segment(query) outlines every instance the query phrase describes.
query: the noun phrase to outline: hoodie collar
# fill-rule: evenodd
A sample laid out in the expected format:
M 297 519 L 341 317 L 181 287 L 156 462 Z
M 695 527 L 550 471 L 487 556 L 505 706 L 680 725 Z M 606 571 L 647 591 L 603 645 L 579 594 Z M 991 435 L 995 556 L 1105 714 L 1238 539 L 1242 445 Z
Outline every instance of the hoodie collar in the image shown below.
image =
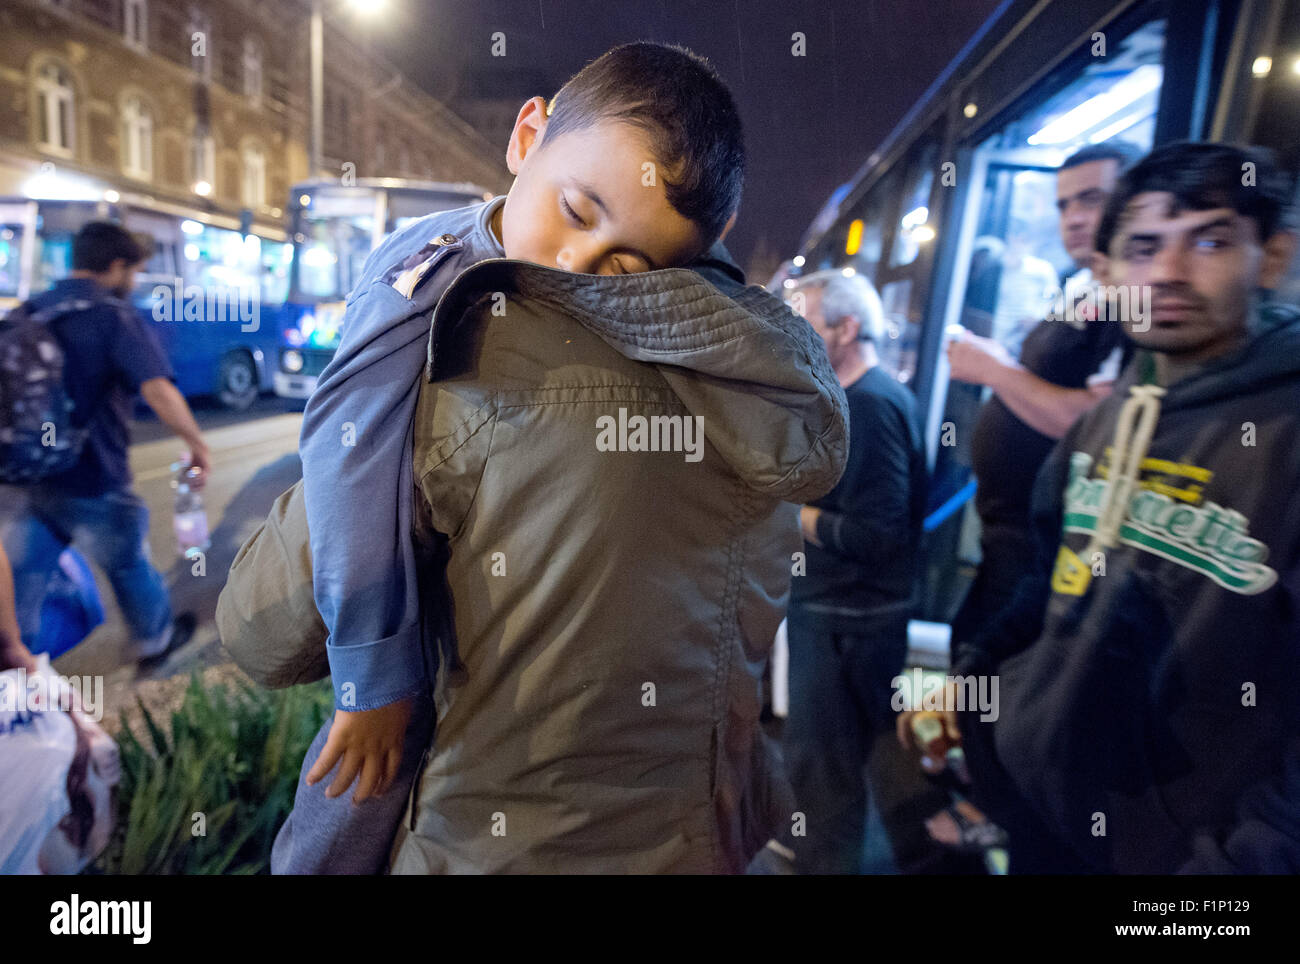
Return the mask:
M 571 273 L 518 260 L 497 259 L 480 262 L 462 272 L 443 295 L 433 314 L 427 373 L 431 382 L 452 370 L 457 329 L 479 317 L 471 308 L 486 294 L 510 293 L 573 318 L 626 358 L 657 365 L 660 375 L 691 414 L 704 416 L 705 437 L 750 487 L 789 501 L 808 501 L 829 491 L 842 473 L 847 450 L 847 403 L 817 333 L 778 298 L 759 286 L 744 286 L 739 270 L 716 247 L 697 269 L 673 268 L 627 275 L 603 276 Z

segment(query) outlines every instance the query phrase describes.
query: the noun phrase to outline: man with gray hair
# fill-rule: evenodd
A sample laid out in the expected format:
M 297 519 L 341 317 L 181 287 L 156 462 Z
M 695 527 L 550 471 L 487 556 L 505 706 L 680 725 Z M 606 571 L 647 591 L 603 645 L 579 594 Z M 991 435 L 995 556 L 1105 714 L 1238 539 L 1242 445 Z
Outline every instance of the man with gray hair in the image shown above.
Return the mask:
M 908 618 L 912 613 L 926 486 L 922 436 L 913 395 L 880 363 L 877 347 L 885 330 L 880 298 L 868 280 L 849 271 L 821 271 L 801 279 L 787 299 L 818 333 L 848 401 L 850 446 L 846 471 L 830 494 L 800 508 L 807 572 L 794 578 L 788 620 L 790 710 L 783 737 L 786 764 L 798 804 L 806 819 L 806 836 L 794 837 L 788 829 L 770 848 L 792 860 L 800 873 L 858 873 L 868 810 L 864 767 L 875 735 L 892 730 L 891 681 L 901 672 L 906 655 Z

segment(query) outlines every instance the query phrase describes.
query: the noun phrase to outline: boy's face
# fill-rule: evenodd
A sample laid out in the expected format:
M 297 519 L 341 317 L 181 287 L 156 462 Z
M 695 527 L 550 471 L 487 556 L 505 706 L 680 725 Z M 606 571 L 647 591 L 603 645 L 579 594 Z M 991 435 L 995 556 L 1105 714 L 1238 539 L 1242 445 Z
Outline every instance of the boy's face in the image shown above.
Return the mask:
M 1107 282 L 1113 285 L 1149 286 L 1152 309 L 1148 327 L 1142 330 L 1130 325 L 1130 335 L 1140 346 L 1197 361 L 1217 356 L 1246 334 L 1249 307 L 1256 288 L 1274 283 L 1279 261 L 1278 243 L 1287 241 L 1282 234 L 1262 244 L 1256 222 L 1230 208 L 1176 211 L 1174 195 L 1164 192 L 1145 192 L 1134 197 L 1126 207 L 1112 241 L 1106 267 Z
M 508 148 L 508 167 L 516 177 L 505 204 L 498 212 L 498 227 L 507 257 L 579 273 L 607 275 L 638 272 L 683 265 L 698 253 L 702 242 L 697 226 L 672 208 L 666 197 L 664 178 L 672 175 L 655 162 L 644 132 L 623 122 L 601 121 L 585 129 L 566 132 L 545 144 L 545 101 L 539 97 L 528 101 L 520 111 Z

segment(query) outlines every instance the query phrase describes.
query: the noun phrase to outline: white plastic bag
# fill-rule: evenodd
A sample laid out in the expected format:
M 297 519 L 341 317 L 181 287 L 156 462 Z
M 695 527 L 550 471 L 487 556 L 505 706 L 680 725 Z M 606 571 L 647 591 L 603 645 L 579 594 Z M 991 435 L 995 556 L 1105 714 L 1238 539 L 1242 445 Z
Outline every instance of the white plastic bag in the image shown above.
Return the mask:
M 107 845 L 114 819 L 112 789 L 121 778 L 117 744 L 80 707 L 79 695 L 51 670 L 48 657 L 40 653 L 36 675 L 17 669 L 0 672 L 0 874 L 73 874 L 84 868 Z

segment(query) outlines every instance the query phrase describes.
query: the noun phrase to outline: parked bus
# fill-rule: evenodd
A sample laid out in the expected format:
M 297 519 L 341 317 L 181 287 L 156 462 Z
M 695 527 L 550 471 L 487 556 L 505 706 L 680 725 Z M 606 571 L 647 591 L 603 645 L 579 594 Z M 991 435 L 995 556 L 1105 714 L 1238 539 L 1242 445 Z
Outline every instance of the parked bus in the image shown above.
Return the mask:
M 979 520 L 973 509 L 970 440 L 985 389 L 949 381 L 943 342 L 949 326 L 959 325 L 1000 340 L 1014 354 L 1024 333 L 1050 306 L 1027 285 L 987 284 L 982 265 L 991 259 L 1024 271 L 1061 276 L 1070 263 L 1058 237 L 1053 171 L 1080 147 L 1119 138 L 1144 149 L 1182 139 L 1255 143 L 1271 148 L 1293 173 L 1300 162 L 1300 0 L 1008 0 L 1002 4 L 854 176 L 829 200 L 772 284 L 776 289 L 794 284 L 797 275 L 827 268 L 859 273 L 875 283 L 891 323 L 881 360 L 896 377 L 914 389 L 925 418 L 927 452 L 932 476 L 922 608 L 924 620 L 947 623 L 960 603 L 978 558 Z M 1300 298 L 1296 265 L 1278 298 Z
M 346 298 L 359 277 L 367 257 L 388 234 L 429 213 L 454 209 L 492 198 L 491 192 L 472 184 L 429 182 L 389 178 L 363 178 L 348 186 L 332 180 L 314 180 L 295 185 L 290 193 L 293 254 L 283 336 L 273 377 L 274 391 L 283 398 L 306 400 L 337 347 Z
M 178 388 L 188 397 L 212 396 L 228 408 L 243 409 L 269 388 L 283 325 L 281 315 L 288 291 L 292 249 L 284 234 L 260 225 L 257 233 L 245 232 L 235 218 L 138 197 L 119 195 L 116 201 L 39 198 L 0 198 L 0 309 L 5 310 L 42 291 L 71 271 L 72 235 L 90 219 L 112 220 L 152 239 L 152 254 L 138 275 L 133 301 L 155 330 L 176 371 Z

